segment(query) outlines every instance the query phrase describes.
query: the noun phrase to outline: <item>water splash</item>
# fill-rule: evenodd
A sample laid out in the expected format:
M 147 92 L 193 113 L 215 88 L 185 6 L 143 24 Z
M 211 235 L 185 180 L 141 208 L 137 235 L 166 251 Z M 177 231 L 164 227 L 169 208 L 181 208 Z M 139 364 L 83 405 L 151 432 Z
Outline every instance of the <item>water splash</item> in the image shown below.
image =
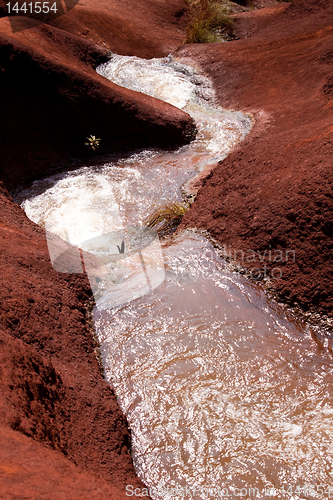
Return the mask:
M 269 301 L 260 286 L 229 270 L 206 239 L 188 232 L 162 246 L 166 279 L 152 292 L 106 311 L 95 311 L 94 316 L 107 378 L 115 388 L 120 404 L 127 416 L 132 430 L 134 462 L 139 475 L 148 486 L 158 488 L 151 496 L 157 500 L 185 498 L 169 487 L 188 487 L 193 498 L 203 500 L 223 496 L 235 496 L 236 488 L 243 489 L 243 498 L 316 498 L 322 498 L 318 486 L 328 493 L 333 478 L 332 363 L 330 352 L 314 343 L 309 326 L 290 321 L 279 306 Z M 249 130 L 252 122 L 244 115 L 214 106 L 214 93 L 210 82 L 195 69 L 169 58 L 144 61 L 137 58 L 113 56 L 112 60 L 98 69 L 99 73 L 119 84 L 163 99 L 186 110 L 197 119 L 199 134 L 195 141 L 175 152 L 143 151 L 125 159 L 109 158 L 102 167 L 84 167 L 37 182 L 18 196 L 30 218 L 41 225 L 50 220 L 59 235 L 64 227 L 70 227 L 70 240 L 76 243 L 132 224 L 140 224 L 156 205 L 180 198 L 180 188 L 187 178 L 208 163 L 224 157 Z M 312 484 L 312 489 L 304 490 L 307 483 Z
M 196 151 L 209 153 L 211 160 L 213 156 L 216 161 L 225 157 L 234 146 L 238 142 L 244 138 L 251 128 L 252 122 L 249 116 L 237 111 L 228 111 L 217 105 L 215 94 L 211 81 L 193 66 L 184 64 L 171 56 L 166 58 L 145 60 L 132 56 L 125 56 L 113 55 L 110 61 L 98 67 L 97 72 L 120 86 L 140 92 L 162 100 L 184 110 L 194 118 L 199 131 L 197 139 L 189 146 L 193 155 Z

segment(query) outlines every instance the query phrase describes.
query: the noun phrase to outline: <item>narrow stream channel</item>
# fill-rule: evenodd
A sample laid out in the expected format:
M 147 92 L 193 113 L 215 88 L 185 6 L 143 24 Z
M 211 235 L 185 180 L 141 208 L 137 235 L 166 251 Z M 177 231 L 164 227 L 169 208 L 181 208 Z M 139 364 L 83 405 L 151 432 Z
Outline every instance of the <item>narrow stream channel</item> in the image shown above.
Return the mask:
M 103 274 L 104 288 L 100 289 L 94 315 L 95 326 L 100 342 L 106 376 L 112 385 L 132 430 L 132 452 L 137 473 L 149 488 L 153 499 L 281 498 L 298 499 L 329 498 L 333 496 L 333 446 L 332 357 L 328 350 L 319 348 L 312 336 L 310 327 L 286 316 L 283 308 L 268 299 L 261 286 L 232 271 L 203 235 L 190 230 L 167 241 L 151 240 L 138 251 L 133 244 L 139 227 L 155 207 L 169 200 L 181 200 L 181 187 L 196 171 L 223 158 L 251 129 L 251 119 L 241 113 L 223 110 L 214 104 L 214 93 L 210 83 L 199 71 L 172 58 L 146 60 L 116 55 L 97 72 L 118 84 L 163 99 L 185 110 L 195 118 L 199 132 L 197 140 L 175 152 L 151 150 L 138 152 L 121 159 L 110 156 L 104 165 L 84 167 L 36 182 L 16 196 L 30 219 L 98 258 L 113 246 L 118 249 L 108 263 L 109 281 Z M 91 282 L 97 277 L 88 271 Z M 128 495 L 135 497 L 129 484 Z

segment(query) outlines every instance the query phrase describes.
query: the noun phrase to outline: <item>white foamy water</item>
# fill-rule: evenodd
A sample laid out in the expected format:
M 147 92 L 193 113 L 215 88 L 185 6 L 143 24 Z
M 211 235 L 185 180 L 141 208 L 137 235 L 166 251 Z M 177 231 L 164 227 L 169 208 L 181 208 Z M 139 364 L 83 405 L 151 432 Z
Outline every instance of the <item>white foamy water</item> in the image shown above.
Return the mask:
M 114 54 L 110 61 L 98 67 L 97 72 L 120 86 L 131 89 L 162 100 L 171 104 L 183 110 L 189 102 L 194 100 L 199 84 L 201 88 L 200 94 L 205 93 L 206 100 L 213 99 L 213 92 L 211 86 L 210 81 L 191 67 L 178 63 L 170 56 L 164 59 L 153 59 L 147 60 L 132 56 L 122 56 Z
M 131 56 L 125 56 L 113 55 L 110 61 L 96 68 L 98 73 L 119 85 L 160 99 L 186 111 L 195 119 L 199 132 L 197 139 L 190 146 L 192 153 L 204 150 L 217 160 L 225 157 L 235 144 L 241 140 L 249 131 L 252 125 L 252 120 L 241 112 L 224 110 L 215 103 L 215 93 L 210 80 L 192 66 L 182 64 L 171 56 L 167 58 L 146 60 Z
M 186 233 L 162 245 L 165 276 L 154 289 L 143 287 L 135 296 L 131 287 L 139 275 L 127 282 L 132 273 L 129 265 L 117 282 L 111 273 L 120 269 L 112 262 L 107 264 L 114 282 L 114 307 L 94 312 L 96 332 L 100 340 L 106 376 L 115 389 L 119 402 L 129 421 L 132 431 L 134 463 L 138 474 L 152 490 L 152 498 L 156 500 L 190 498 L 201 500 L 224 498 L 256 498 L 317 499 L 333 497 L 333 446 L 332 359 L 329 350 L 318 347 L 312 328 L 288 317 L 282 308 L 269 300 L 261 287 L 230 271 L 206 239 L 193 233 Z M 35 183 L 17 196 L 29 217 L 40 225 L 50 225 L 55 233 L 78 245 L 87 240 L 85 247 L 95 257 L 100 251 L 93 243 L 128 226 L 139 225 L 155 206 L 167 201 L 180 199 L 180 188 L 186 180 L 205 164 L 224 157 L 249 131 L 251 121 L 244 115 L 214 106 L 214 94 L 210 82 L 196 70 L 170 58 L 145 61 L 133 57 L 113 56 L 110 62 L 98 69 L 99 73 L 126 87 L 158 97 L 182 108 L 196 118 L 199 131 L 197 140 L 175 152 L 143 151 L 125 158 L 109 157 L 102 166 L 81 167 L 74 171 L 59 174 Z M 126 258 L 120 262 L 126 268 Z

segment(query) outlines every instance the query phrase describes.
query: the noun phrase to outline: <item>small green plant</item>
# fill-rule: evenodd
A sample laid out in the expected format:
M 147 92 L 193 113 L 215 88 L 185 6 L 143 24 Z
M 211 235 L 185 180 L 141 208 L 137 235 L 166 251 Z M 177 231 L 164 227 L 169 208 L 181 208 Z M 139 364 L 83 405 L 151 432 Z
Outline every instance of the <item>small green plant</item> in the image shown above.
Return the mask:
M 176 229 L 185 214 L 189 209 L 193 200 L 191 199 L 180 203 L 170 201 L 163 205 L 155 209 L 151 215 L 145 220 L 145 224 L 147 227 L 155 229 L 159 236 L 163 237 L 173 233 Z
M 92 135 L 88 136 L 90 137 L 86 137 L 87 142 L 85 142 L 85 145 L 89 147 L 90 149 L 94 151 L 99 148 L 101 139 L 100 138 L 96 138 L 96 136 Z

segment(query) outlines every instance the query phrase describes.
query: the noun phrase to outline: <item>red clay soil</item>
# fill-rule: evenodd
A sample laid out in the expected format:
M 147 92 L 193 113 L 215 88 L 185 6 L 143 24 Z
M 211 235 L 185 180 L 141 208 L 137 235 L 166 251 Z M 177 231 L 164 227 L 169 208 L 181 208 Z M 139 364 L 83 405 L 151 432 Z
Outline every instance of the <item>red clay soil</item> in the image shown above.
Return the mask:
M 250 25 L 255 34 L 251 37 L 227 43 L 189 46 L 180 50 L 179 54 L 196 60 L 208 75 L 213 78 L 219 102 L 225 107 L 252 113 L 255 123 L 251 132 L 240 146 L 213 170 L 204 181 L 192 208 L 183 221 L 182 227 L 197 227 L 208 230 L 225 249 L 232 260 L 253 271 L 253 276 L 270 276 L 274 268 L 281 268 L 282 279 L 271 279 L 271 283 L 281 298 L 292 304 L 296 303 L 306 310 L 313 308 L 327 314 L 333 314 L 333 170 L 332 165 L 333 143 L 333 7 L 331 0 L 297 0 L 286 6 L 278 5 L 274 16 L 270 10 L 263 29 L 253 29 L 255 22 L 264 18 L 264 10 L 260 15 L 254 10 Z M 276 269 L 273 276 L 280 277 L 280 272 Z M 254 253 L 259 251 L 261 260 L 258 255 L 254 261 Z M 249 19 L 251 13 L 245 13 L 243 17 Z
M 259 8 L 256 10 L 233 15 L 234 25 L 233 32 L 235 37 L 243 39 L 251 36 L 265 27 L 271 23 L 274 18 L 280 13 L 290 6 L 288 3 L 277 3 L 273 0 L 272 5 L 268 5 L 262 8 Z
M 37 442 L 25 436 L 20 432 L 14 431 L 7 427 L 0 427 L 0 468 L 1 500 L 18 499 L 31 499 L 46 500 L 50 499 L 77 500 L 116 500 L 125 498 L 119 488 L 113 487 L 101 478 L 95 479 L 89 474 L 76 466 L 64 457 L 62 453 L 52 450 Z
M 142 484 L 135 474 L 130 453 L 130 434 L 126 420 L 119 408 L 114 393 L 102 376 L 87 310 L 92 293 L 86 276 L 61 274 L 53 270 L 49 258 L 44 231 L 28 220 L 22 209 L 10 199 L 7 190 L 47 174 L 61 161 L 63 167 L 71 157 L 84 155 L 84 139 L 91 134 L 101 137 L 104 148 L 182 143 L 190 139 L 194 127 L 191 117 L 174 107 L 146 96 L 117 87 L 95 73 L 95 65 L 106 59 L 109 50 L 145 56 L 164 56 L 179 45 L 185 36 L 181 20 L 185 3 L 181 0 L 162 3 L 157 0 L 117 2 L 88 0 L 79 5 L 65 16 L 54 21 L 54 26 L 40 25 L 13 33 L 8 18 L 0 18 L 0 87 L 2 96 L 0 114 L 0 354 L 0 498 L 63 499 L 101 498 L 116 499 L 128 498 L 124 492 L 127 484 L 143 488 Z
M 290 249 L 296 251 L 296 262 L 278 263 L 283 270 L 283 279 L 275 281 L 276 288 L 286 299 L 327 312 L 332 311 L 332 176 L 331 158 L 333 143 L 332 107 L 333 103 L 333 11 L 329 1 L 295 0 L 288 8 L 260 16 L 261 28 L 251 19 L 251 29 L 242 24 L 243 36 L 254 35 L 231 43 L 188 47 L 182 52 L 195 58 L 214 79 L 219 100 L 225 106 L 250 112 L 255 117 L 255 125 L 246 140 L 208 176 L 183 224 L 208 229 L 220 242 L 235 249 L 267 250 Z M 12 202 L 4 186 L 0 182 L 0 313 L 0 498 L 68 499 L 85 498 L 125 498 L 125 484 L 143 486 L 135 475 L 129 450 L 130 438 L 126 421 L 119 409 L 113 392 L 101 375 L 87 312 L 91 291 L 85 276 L 60 274 L 53 270 L 49 259 L 44 231 L 28 220 L 22 210 Z M 161 56 L 176 48 L 184 39 L 185 3 L 181 0 L 100 1 L 86 0 L 50 26 L 36 26 L 28 30 L 12 33 L 7 18 L 0 19 L 0 86 L 2 95 L 0 129 L 1 164 L 0 178 L 8 188 L 44 175 L 57 163 L 81 154 L 85 137 L 92 134 L 101 136 L 105 147 L 163 144 L 188 140 L 194 126 L 187 115 L 144 96 L 121 90 L 95 74 L 94 66 L 105 58 L 108 50 L 143 56 Z
M 127 149 L 137 146 L 167 146 L 185 143 L 193 137 L 194 127 L 192 119 L 184 112 L 168 104 L 145 95 L 121 88 L 95 73 L 95 66 L 106 60 L 110 50 L 119 50 L 123 40 L 112 27 L 118 14 L 122 12 L 122 30 L 127 36 L 122 51 L 148 56 L 165 55 L 180 44 L 185 36 L 180 36 L 179 19 L 177 12 L 183 9 L 183 1 L 176 0 L 168 9 L 164 3 L 158 12 L 160 3 L 149 1 L 138 15 L 138 22 L 144 14 L 144 24 L 134 21 L 135 11 L 138 7 L 133 0 L 131 9 L 119 2 L 109 1 L 100 2 L 90 1 L 76 7 L 67 14 L 53 21 L 58 27 L 42 24 L 13 33 L 8 17 L 0 18 L 0 93 L 7 98 L 2 100 L 0 112 L 0 133 L 1 165 L 0 176 L 9 190 L 17 185 L 45 175 L 52 167 L 87 154 L 86 137 L 92 135 L 101 138 L 102 149 L 106 151 L 122 148 Z M 81 17 L 86 21 L 92 39 L 98 38 L 100 45 L 77 35 L 78 27 L 83 28 Z M 28 18 L 22 21 L 26 27 L 37 23 Z M 147 46 L 148 35 L 153 43 L 150 52 Z M 137 37 L 131 37 L 131 31 L 138 27 Z M 163 46 L 161 32 L 167 41 Z M 168 27 L 171 35 L 165 35 Z M 68 33 L 62 27 L 73 31 Z M 163 15 L 167 19 L 162 23 Z
M 13 492 L 21 490 L 19 498 L 62 498 L 55 489 L 53 495 L 46 494 L 55 482 L 66 476 L 64 463 L 68 462 L 68 475 L 74 474 L 74 478 L 68 477 L 65 482 L 69 498 L 80 498 L 80 476 L 92 491 L 100 489 L 105 493 L 105 498 L 113 492 L 105 486 L 106 480 L 122 491 L 108 498 L 126 498 L 123 492 L 126 484 L 141 484 L 135 476 L 129 451 L 130 439 L 126 421 L 117 404 L 113 391 L 102 377 L 97 358 L 95 342 L 90 332 L 87 304 L 92 292 L 84 275 L 64 275 L 53 270 L 48 253 L 44 230 L 29 221 L 20 207 L 12 202 L 1 188 L 0 199 L 0 269 L 1 277 L 0 300 L 1 305 L 0 328 L 0 427 L 4 428 L 1 439 L 9 444 L 13 438 L 15 443 L 10 445 L 10 449 L 1 448 L 0 469 L 0 498 L 16 498 Z M 44 468 L 38 468 L 30 482 L 26 483 L 26 477 L 31 468 L 32 458 Z M 43 444 L 38 446 L 17 437 L 18 432 Z M 39 482 L 39 490 L 43 489 L 43 480 L 45 484 L 44 497 L 32 488 Z M 17 484 L 10 497 L 10 486 L 13 482 Z M 30 447 L 30 452 L 26 456 L 26 447 Z M 8 465 L 5 456 L 11 457 Z M 17 453 L 11 453 L 14 445 Z M 43 447 L 47 448 L 40 454 Z

